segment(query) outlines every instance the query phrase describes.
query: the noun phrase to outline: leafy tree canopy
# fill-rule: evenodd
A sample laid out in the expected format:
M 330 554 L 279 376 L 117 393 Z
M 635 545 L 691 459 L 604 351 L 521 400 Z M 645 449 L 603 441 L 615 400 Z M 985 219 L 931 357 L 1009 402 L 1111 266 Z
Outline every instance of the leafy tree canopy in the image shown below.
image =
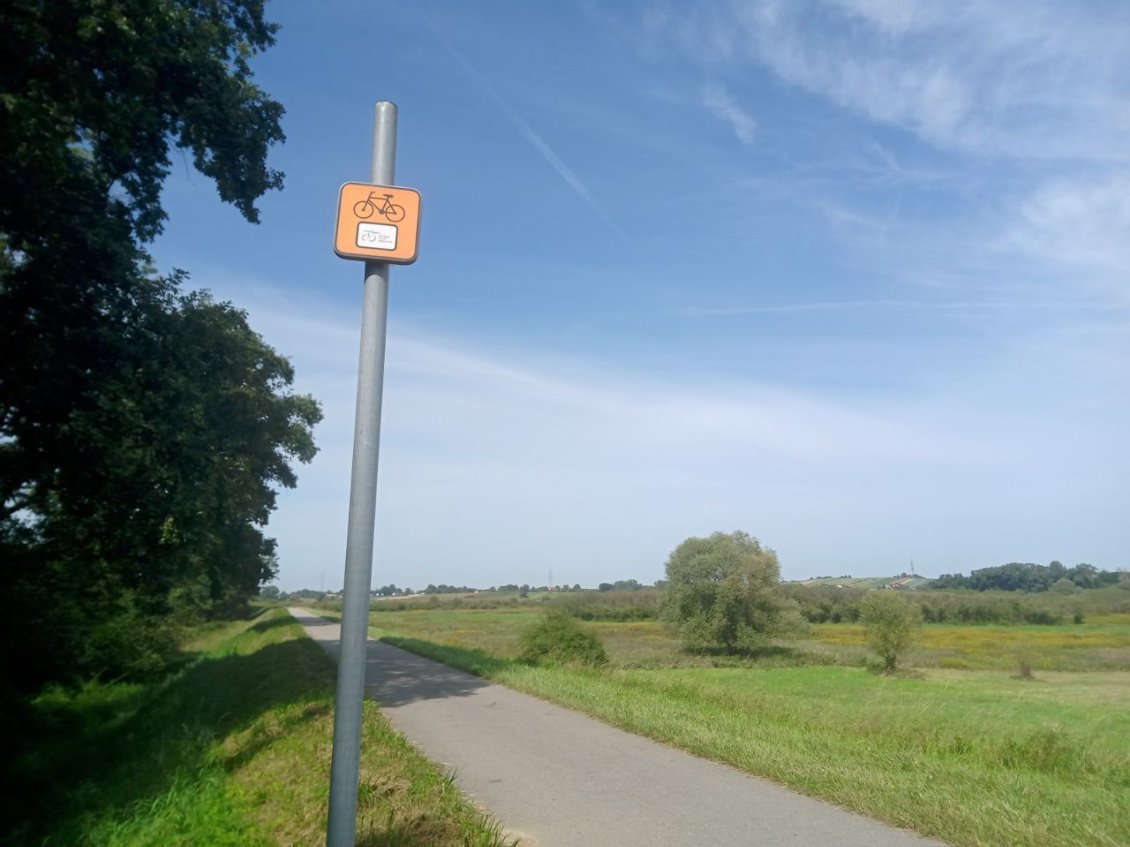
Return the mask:
M 308 461 L 315 451 L 310 431 L 321 415 L 312 398 L 291 394 L 291 365 L 250 329 L 243 313 L 204 294 L 182 294 L 184 275 L 156 276 L 144 248 L 166 220 L 159 195 L 176 148 L 182 150 L 248 220 L 257 221 L 256 199 L 281 185 L 282 175 L 266 166 L 268 148 L 282 139 L 282 108 L 253 83 L 248 60 L 273 43 L 275 27 L 264 20 L 262 0 L 12 0 L 0 7 L 0 334 L 0 557 L 11 612 L 0 625 L 5 645 L 19 644 L 22 656 L 5 655 L 0 670 L 18 688 L 99 670 L 115 674 L 158 667 L 165 658 L 174 612 L 218 611 L 253 595 L 275 569 L 274 542 L 261 533 L 279 488 L 296 484 L 291 461 Z
M 707 538 L 689 537 L 671 553 L 666 565 L 666 576 L 661 615 L 679 634 L 685 646 L 692 649 L 720 648 L 729 651 L 755 648 L 764 644 L 769 636 L 790 634 L 803 627 L 795 602 L 784 597 L 780 591 L 780 567 L 775 553 L 746 532 L 737 531 L 730 534 L 716 532 Z
M 6 198 L 0 214 L 0 228 L 15 250 L 34 252 L 37 247 L 60 248 L 61 227 L 75 222 L 80 213 L 114 218 L 143 242 L 158 234 L 165 216 L 160 204 L 160 187 L 169 170 L 172 146 L 188 151 L 197 169 L 215 181 L 221 198 L 236 205 L 249 220 L 258 220 L 254 199 L 282 184 L 282 175 L 266 166 L 267 148 L 284 138 L 279 122 L 284 110 L 252 82 L 248 59 L 274 43 L 275 27 L 264 20 L 262 0 L 115 0 L 10 0 L 0 14 L 0 150 L 0 193 Z

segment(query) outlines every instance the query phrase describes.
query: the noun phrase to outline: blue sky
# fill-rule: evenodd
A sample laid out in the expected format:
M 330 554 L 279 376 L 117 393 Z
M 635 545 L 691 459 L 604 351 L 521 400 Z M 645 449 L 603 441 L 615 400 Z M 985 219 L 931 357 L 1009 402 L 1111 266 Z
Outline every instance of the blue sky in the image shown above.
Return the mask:
M 261 202 L 262 225 L 248 225 L 181 159 L 163 194 L 171 219 L 153 251 L 160 267 L 188 269 L 193 283 L 248 310 L 253 327 L 296 364 L 296 387 L 324 403 L 318 457 L 281 498 L 269 531 L 279 539 L 281 587 L 341 586 L 363 266 L 336 258 L 331 247 L 338 185 L 368 179 L 374 103 L 391 99 L 401 110 L 396 182 L 422 192 L 423 220 L 418 263 L 393 269 L 373 585 L 573 583 L 662 578 L 666 556 L 685 537 L 744 528 L 778 552 L 784 577 L 958 572 L 1018 560 L 1130 568 L 1130 56 L 1130 6 L 1124 3 L 814 0 L 802 2 L 306 3 L 292 0 L 267 7 L 282 28 L 276 47 L 254 60 L 257 81 L 286 107 L 287 142 L 271 154 L 287 185 Z

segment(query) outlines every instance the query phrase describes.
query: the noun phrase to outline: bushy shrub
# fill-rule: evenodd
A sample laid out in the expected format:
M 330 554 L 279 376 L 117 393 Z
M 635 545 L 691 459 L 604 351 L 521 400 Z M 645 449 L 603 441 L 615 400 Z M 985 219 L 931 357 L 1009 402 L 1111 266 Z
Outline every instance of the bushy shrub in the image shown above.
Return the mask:
M 897 660 L 912 644 L 917 629 L 921 626 L 922 616 L 921 609 L 897 592 L 880 590 L 871 592 L 861 603 L 862 620 L 867 632 L 869 643 L 884 661 L 883 674 L 890 674 L 896 670 Z
M 1103 615 L 1130 612 L 1130 597 L 1115 585 L 1100 588 L 1082 589 L 1068 593 L 1053 591 L 1032 594 L 998 591 L 974 591 L 967 589 L 941 590 L 913 590 L 900 592 L 903 597 L 920 607 L 924 621 L 931 624 L 1039 625 L 1054 626 L 1072 622 L 1081 623 L 1087 614 Z M 789 584 L 782 586 L 783 593 L 797 603 L 804 618 L 811 623 L 849 623 L 858 621 L 861 614 L 861 603 L 870 592 L 849 587 L 841 588 L 818 585 Z
M 110 679 L 120 678 L 135 680 L 155 678 L 167 670 L 179 655 L 178 641 L 182 631 L 170 616 L 144 614 L 133 602 L 133 598 L 125 594 L 119 603 L 119 613 L 98 623 L 88 631 L 84 645 L 85 650 L 76 659 L 76 669 L 86 676 L 98 675 Z
M 866 592 L 856 588 L 825 585 L 803 585 L 794 583 L 781 586 L 782 593 L 797 603 L 801 615 L 810 623 L 855 623 L 860 617 L 859 604 Z
M 962 670 L 970 670 L 974 668 L 967 659 L 953 656 L 947 656 L 938 660 L 938 666 L 943 669 Z
M 568 664 L 579 664 L 592 667 L 604 666 L 607 662 L 607 654 L 599 637 L 584 628 L 563 609 L 548 609 L 541 620 L 522 633 L 518 660 L 534 664 L 545 662 Z
M 645 587 L 631 590 L 612 590 L 604 592 L 586 592 L 563 595 L 559 600 L 555 598 L 553 602 L 559 604 L 572 616 L 581 620 L 634 621 L 656 619 L 659 612 L 659 590 Z

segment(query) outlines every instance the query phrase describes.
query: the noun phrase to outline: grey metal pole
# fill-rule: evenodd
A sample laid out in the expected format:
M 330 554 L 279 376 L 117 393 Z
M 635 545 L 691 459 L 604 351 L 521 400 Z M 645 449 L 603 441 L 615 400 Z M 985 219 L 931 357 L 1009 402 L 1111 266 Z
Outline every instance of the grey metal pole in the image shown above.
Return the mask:
M 339 665 L 337 684 L 327 839 L 327 847 L 354 847 L 356 835 L 356 812 L 359 774 L 360 740 L 372 565 L 387 320 L 389 264 L 366 261 L 358 384 L 344 580 Z M 371 182 L 390 186 L 394 180 L 397 121 L 397 106 L 384 100 L 376 104 L 372 158 Z

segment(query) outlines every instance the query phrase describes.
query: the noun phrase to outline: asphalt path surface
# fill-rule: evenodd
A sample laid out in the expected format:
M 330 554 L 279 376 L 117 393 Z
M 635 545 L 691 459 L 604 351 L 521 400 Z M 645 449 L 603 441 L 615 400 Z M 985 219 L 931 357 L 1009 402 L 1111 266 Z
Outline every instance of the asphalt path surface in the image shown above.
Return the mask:
M 940 847 L 941 843 L 899 830 L 790 791 L 772 783 L 615 728 L 588 717 L 371 639 L 367 647 L 366 694 L 376 700 L 393 726 L 429 758 L 453 773 L 461 791 L 525 844 L 540 847 L 663 847 L 667 845 L 858 847 Z M 312 638 L 337 658 L 340 627 L 303 608 L 289 609 Z

